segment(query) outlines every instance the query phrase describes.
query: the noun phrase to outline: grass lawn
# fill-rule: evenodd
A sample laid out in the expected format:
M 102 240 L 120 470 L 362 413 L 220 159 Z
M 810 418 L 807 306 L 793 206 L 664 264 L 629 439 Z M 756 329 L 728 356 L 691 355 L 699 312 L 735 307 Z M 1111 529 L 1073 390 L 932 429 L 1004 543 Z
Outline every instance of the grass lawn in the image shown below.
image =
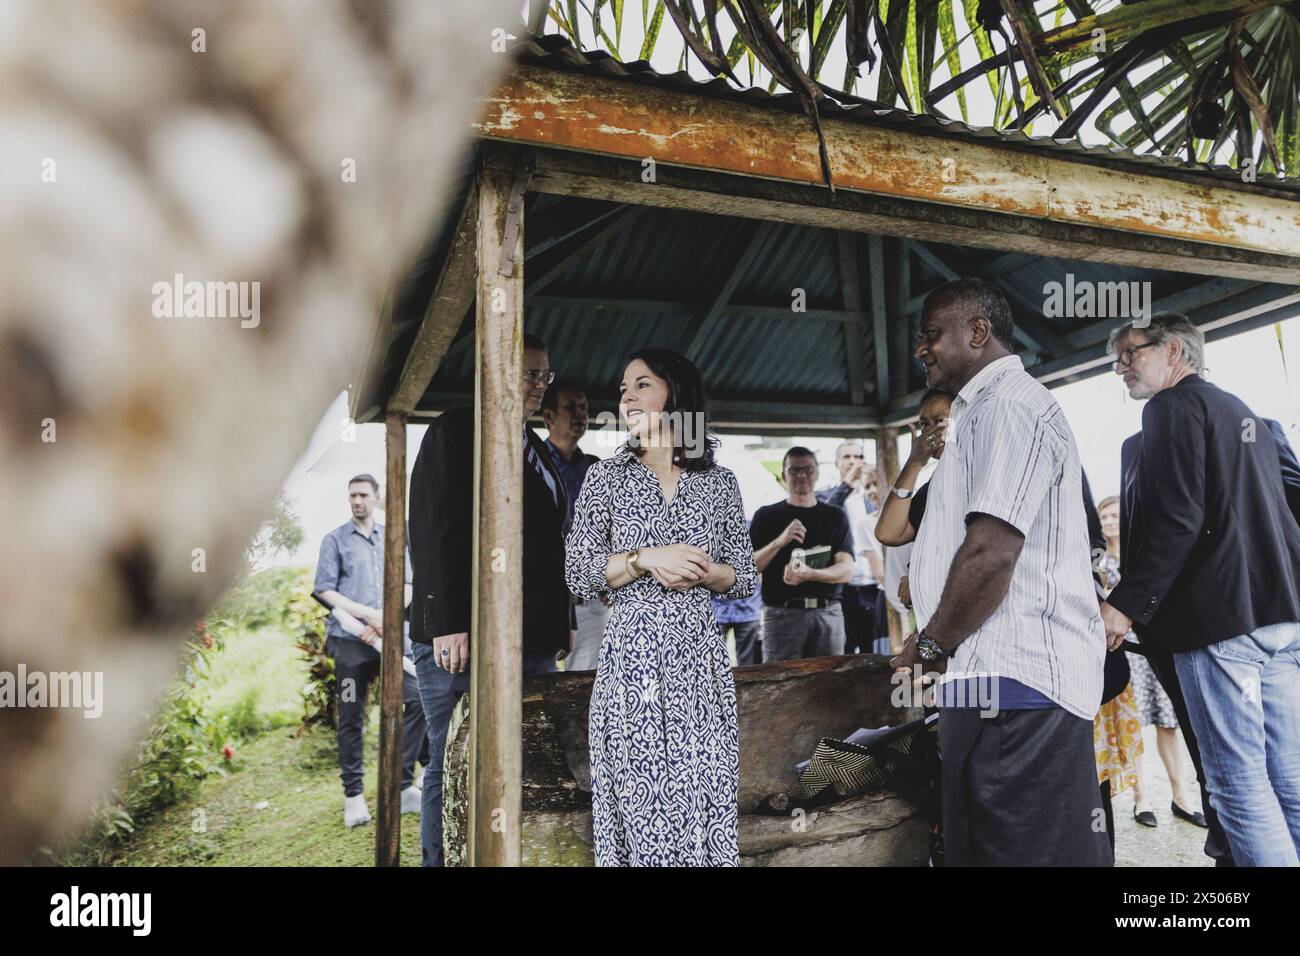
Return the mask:
M 302 704 L 300 692 L 306 681 L 307 675 L 300 651 L 294 646 L 295 638 L 278 627 L 269 627 L 253 631 L 237 631 L 224 635 L 224 649 L 212 657 L 205 711 L 217 718 L 225 716 L 235 724 L 230 729 L 233 736 L 281 727 L 296 727 L 301 720 Z
M 373 823 L 348 830 L 342 825 L 342 796 L 333 734 L 322 730 L 294 737 L 291 730 L 277 729 L 236 747 L 236 754 L 228 776 L 216 775 L 204 781 L 193 797 L 169 808 L 142 828 L 109 861 L 116 866 L 204 865 L 212 866 L 370 866 L 374 863 L 375 827 Z M 365 792 L 372 814 L 377 813 L 378 721 L 374 711 L 367 726 Z M 402 816 L 402 866 L 420 865 L 418 814 Z
M 300 692 L 306 680 L 305 666 L 290 634 L 276 626 L 225 634 L 223 650 L 211 656 L 206 712 L 222 726 L 223 739 L 230 740 L 236 752 L 224 775 L 216 774 L 203 781 L 194 794 L 145 823 L 120 846 L 113 849 L 107 863 L 122 866 L 195 865 L 226 866 L 369 866 L 374 864 L 375 823 L 348 830 L 342 825 L 342 796 L 334 732 L 324 727 L 295 737 L 302 711 Z M 366 726 L 365 793 L 372 815 L 377 813 L 378 711 L 372 706 Z M 420 865 L 418 814 L 402 815 L 402 865 Z

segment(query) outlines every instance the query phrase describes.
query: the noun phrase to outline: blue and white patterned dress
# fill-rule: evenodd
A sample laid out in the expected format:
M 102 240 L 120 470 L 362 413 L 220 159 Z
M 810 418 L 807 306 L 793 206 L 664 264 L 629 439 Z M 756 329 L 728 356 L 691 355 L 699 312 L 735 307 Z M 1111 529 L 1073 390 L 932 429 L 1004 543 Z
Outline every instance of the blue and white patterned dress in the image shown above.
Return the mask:
M 611 592 L 604 573 L 609 554 L 684 542 L 706 549 L 713 561 L 733 567 L 737 581 L 722 597 L 742 598 L 754 591 L 756 571 L 738 484 L 732 472 L 722 467 L 682 472 L 672 501 L 667 505 L 657 476 L 625 447 L 610 459 L 592 464 L 586 475 L 566 545 L 566 577 L 570 590 L 580 597 L 612 596 L 613 606 L 602 643 L 590 708 L 589 730 L 595 858 L 598 866 L 736 866 L 739 862 L 737 840 L 738 740 L 735 690 L 727 649 L 714 620 L 710 591 L 701 585 L 684 592 L 665 589 L 649 573 Z

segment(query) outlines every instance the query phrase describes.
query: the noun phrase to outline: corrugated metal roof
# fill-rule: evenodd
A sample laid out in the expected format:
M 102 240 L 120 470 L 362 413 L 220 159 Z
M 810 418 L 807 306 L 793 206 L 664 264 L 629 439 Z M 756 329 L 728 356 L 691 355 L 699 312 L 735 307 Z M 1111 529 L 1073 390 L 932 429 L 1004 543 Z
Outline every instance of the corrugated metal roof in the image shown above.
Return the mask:
M 785 223 L 769 223 L 759 232 L 752 221 L 675 209 L 635 207 L 626 210 L 593 200 L 531 193 L 525 218 L 526 284 L 544 266 L 557 270 L 544 289 L 526 286 L 525 325 L 549 344 L 552 364 L 564 377 L 585 386 L 596 410 L 614 398 L 626 355 L 643 346 L 681 348 L 694 337 L 697 319 L 727 279 L 722 264 L 735 260 L 753 235 L 762 237 L 721 308 L 719 320 L 699 335 L 693 352 L 711 394 L 724 399 L 844 407 L 852 404 L 843 323 L 790 313 L 795 289 L 802 290 L 808 309 L 841 309 L 842 295 L 837 238 L 832 231 Z M 1042 316 L 1044 286 L 1073 272 L 1076 281 L 1150 281 L 1154 300 L 1204 284 L 1202 276 L 910 241 L 960 275 L 990 275 L 1006 294 L 1018 319 L 1028 314 L 1063 338 L 1090 323 Z M 356 410 L 363 411 L 391 394 L 435 285 L 460 205 L 472 179 L 475 164 L 469 155 L 459 169 L 455 203 L 394 296 L 392 340 L 378 378 L 372 378 Z M 580 53 L 560 37 L 521 40 L 516 49 L 522 62 L 595 73 L 801 111 L 795 96 L 734 89 L 721 80 L 700 83 L 684 73 L 660 75 L 644 63 L 623 64 L 602 53 Z M 1234 171 L 1188 166 L 1171 160 L 987 130 L 894 110 L 826 106 L 827 110 L 866 122 L 893 124 L 955 136 L 1000 140 L 1012 148 L 1061 150 L 1106 161 L 1238 180 Z M 442 407 L 441 396 L 469 394 L 473 385 L 472 309 L 428 390 L 422 411 Z M 636 217 L 584 255 L 565 259 L 563 237 L 575 224 L 581 241 L 584 216 L 595 223 L 587 232 L 615 223 L 622 214 Z M 946 278 L 923 255 L 912 255 L 910 296 L 921 294 Z M 915 344 L 916 315 L 911 317 L 903 395 L 923 387 L 923 376 L 909 356 Z M 863 309 L 871 302 L 870 276 L 861 268 L 858 277 Z M 875 364 L 868 351 L 862 362 L 868 389 L 874 389 Z M 900 239 L 884 238 L 891 262 L 897 262 Z M 1219 298 L 1252 286 L 1228 281 Z M 871 323 L 861 333 L 869 348 Z M 887 269 L 885 282 L 895 283 L 895 273 Z M 547 240 L 560 244 L 538 252 Z

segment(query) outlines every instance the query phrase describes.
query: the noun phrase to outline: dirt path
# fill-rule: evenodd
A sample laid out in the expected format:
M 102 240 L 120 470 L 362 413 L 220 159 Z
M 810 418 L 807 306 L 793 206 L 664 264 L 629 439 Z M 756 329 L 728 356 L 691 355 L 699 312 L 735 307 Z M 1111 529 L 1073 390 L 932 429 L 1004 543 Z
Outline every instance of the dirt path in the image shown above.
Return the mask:
M 1168 866 L 1189 867 L 1213 865 L 1202 849 L 1207 831 L 1174 817 L 1170 811 L 1171 793 L 1169 781 L 1156 748 L 1156 730 L 1152 725 L 1144 728 L 1144 751 L 1142 757 L 1142 773 L 1144 797 L 1160 823 L 1155 829 L 1139 825 L 1133 817 L 1133 792 L 1128 790 L 1113 799 L 1116 834 L 1116 866 Z M 1199 792 L 1192 763 L 1184 745 L 1182 749 L 1184 792 L 1194 804 L 1186 809 L 1199 809 Z

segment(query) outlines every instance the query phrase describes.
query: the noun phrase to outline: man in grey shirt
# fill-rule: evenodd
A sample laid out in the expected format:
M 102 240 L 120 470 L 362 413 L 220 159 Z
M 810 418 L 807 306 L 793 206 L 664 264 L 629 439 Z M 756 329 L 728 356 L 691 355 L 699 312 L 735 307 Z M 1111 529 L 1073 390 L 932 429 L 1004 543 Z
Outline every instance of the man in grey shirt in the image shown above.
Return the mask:
M 312 595 L 332 610 L 328 620 L 327 653 L 334 659 L 338 704 L 338 747 L 340 774 L 345 794 L 344 826 L 352 827 L 371 820 L 363 793 L 363 730 L 368 688 L 379 672 L 380 655 L 373 645 L 382 636 L 384 529 L 373 517 L 379 485 L 372 475 L 364 474 L 352 478 L 348 486 L 352 519 L 324 536 L 320 551 Z M 402 788 L 401 813 L 420 813 L 421 793 L 414 783 L 414 765 L 427 746 L 425 722 L 415 677 L 404 672 L 403 696 L 404 706 Z M 408 556 L 406 575 L 406 599 L 409 603 L 411 574 Z M 402 634 L 405 655 L 410 655 L 409 640 Z

